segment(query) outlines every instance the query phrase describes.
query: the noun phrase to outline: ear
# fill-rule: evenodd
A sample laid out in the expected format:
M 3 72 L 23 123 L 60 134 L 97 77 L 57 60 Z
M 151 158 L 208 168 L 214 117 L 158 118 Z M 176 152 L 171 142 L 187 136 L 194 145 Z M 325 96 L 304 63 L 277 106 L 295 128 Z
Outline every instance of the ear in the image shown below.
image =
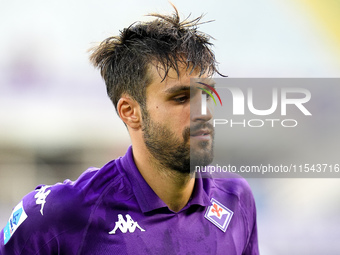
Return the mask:
M 120 117 L 127 126 L 133 129 L 137 129 L 140 128 L 141 124 L 141 114 L 139 104 L 134 100 L 131 97 L 123 95 L 119 100 L 117 104 L 117 111 Z

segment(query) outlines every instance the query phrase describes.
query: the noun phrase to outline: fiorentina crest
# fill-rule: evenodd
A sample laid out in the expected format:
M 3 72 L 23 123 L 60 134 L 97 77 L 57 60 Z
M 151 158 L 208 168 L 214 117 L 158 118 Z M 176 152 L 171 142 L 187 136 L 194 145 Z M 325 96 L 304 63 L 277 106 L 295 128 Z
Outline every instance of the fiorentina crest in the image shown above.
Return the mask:
M 211 200 L 212 205 L 208 207 L 206 212 L 205 214 L 205 218 L 207 219 L 219 228 L 224 232 L 225 232 L 233 215 L 233 212 L 225 206 L 213 198 Z

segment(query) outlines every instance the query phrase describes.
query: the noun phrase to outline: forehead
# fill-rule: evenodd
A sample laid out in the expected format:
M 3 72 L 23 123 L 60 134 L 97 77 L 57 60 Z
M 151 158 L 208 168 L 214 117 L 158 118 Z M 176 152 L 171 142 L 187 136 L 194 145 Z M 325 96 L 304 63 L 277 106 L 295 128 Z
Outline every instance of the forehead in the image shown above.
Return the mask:
M 188 88 L 193 81 L 200 80 L 200 81 L 208 79 L 208 75 L 205 73 L 200 76 L 200 71 L 198 68 L 193 70 L 189 67 L 188 69 L 186 65 L 182 64 L 178 64 L 178 73 L 174 68 L 170 68 L 164 79 L 165 74 L 165 70 L 159 67 L 160 66 L 151 65 L 148 71 L 148 74 L 150 78 L 151 82 L 147 87 L 153 90 L 166 91 L 171 88 L 176 87 L 181 87 L 188 86 Z

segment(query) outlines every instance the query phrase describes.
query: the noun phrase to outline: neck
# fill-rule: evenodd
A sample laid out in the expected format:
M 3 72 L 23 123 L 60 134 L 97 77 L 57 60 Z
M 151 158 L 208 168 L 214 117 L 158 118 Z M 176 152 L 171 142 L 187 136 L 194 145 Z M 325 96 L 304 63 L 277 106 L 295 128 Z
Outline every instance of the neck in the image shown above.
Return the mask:
M 171 169 L 164 168 L 149 152 L 146 148 L 133 148 L 133 154 L 136 165 L 144 179 L 153 190 L 163 202 L 167 205 L 170 210 L 177 212 L 181 210 L 188 202 L 192 194 L 195 182 L 194 178 L 188 174 L 179 173 Z

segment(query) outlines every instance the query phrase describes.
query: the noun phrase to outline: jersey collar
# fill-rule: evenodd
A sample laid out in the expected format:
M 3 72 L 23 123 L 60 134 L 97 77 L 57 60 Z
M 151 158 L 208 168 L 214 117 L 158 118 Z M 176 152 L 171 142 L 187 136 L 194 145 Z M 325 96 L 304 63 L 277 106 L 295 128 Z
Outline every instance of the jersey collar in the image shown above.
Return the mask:
M 127 178 L 131 181 L 133 191 L 139 205 L 143 213 L 151 212 L 151 211 L 162 208 L 168 208 L 166 204 L 160 199 L 147 183 L 141 175 L 138 169 L 135 164 L 133 157 L 133 153 L 132 146 L 130 146 L 127 151 L 124 157 L 120 158 L 120 162 L 124 171 L 125 171 Z M 187 209 L 192 205 L 209 206 L 211 203 L 208 195 L 210 188 L 210 179 L 196 178 L 195 182 L 195 186 L 192 197 L 188 203 L 180 212 Z

